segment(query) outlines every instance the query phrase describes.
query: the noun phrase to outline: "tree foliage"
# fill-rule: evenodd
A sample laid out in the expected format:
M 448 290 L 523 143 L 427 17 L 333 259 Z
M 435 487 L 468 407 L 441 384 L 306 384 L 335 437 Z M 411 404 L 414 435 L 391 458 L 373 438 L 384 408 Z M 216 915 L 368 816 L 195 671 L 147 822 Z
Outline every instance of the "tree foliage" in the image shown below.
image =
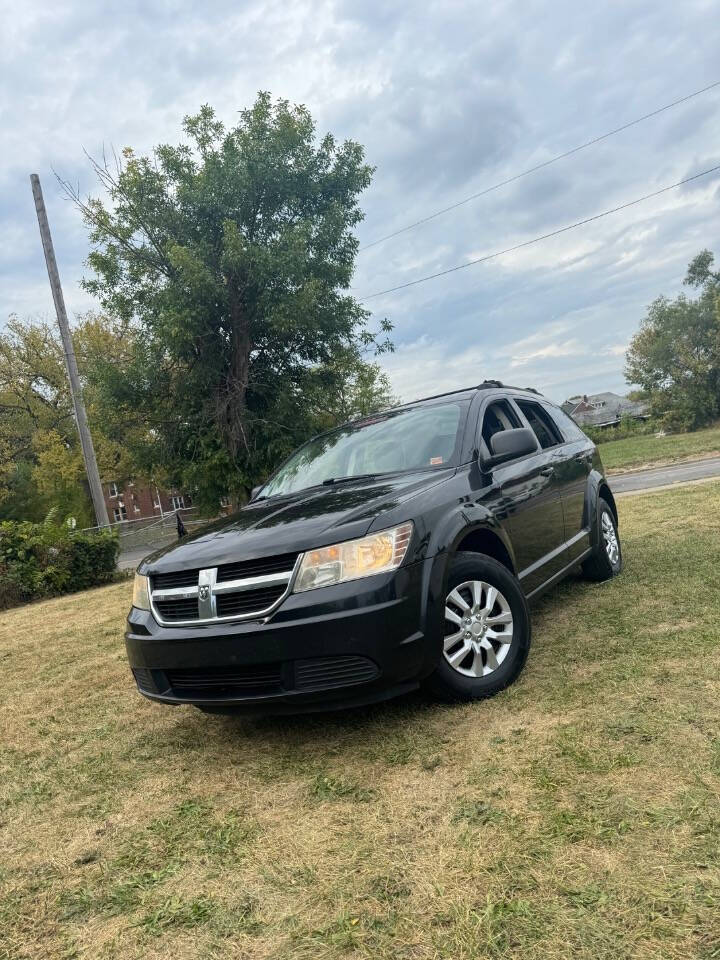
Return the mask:
M 700 291 L 695 299 L 682 294 L 673 300 L 661 296 L 651 304 L 638 332 L 632 340 L 627 354 L 626 377 L 630 382 L 639 384 L 650 402 L 652 412 L 673 428 L 696 429 L 720 416 L 720 273 L 712 271 L 714 259 L 711 251 L 703 250 L 689 265 L 685 284 Z
M 81 523 L 94 523 L 86 483 L 84 467 L 67 379 L 60 335 L 54 325 L 39 321 L 24 321 L 12 316 L 0 337 L 0 518 L 39 521 L 54 506 L 59 506 L 63 516 L 73 515 Z M 88 315 L 74 328 L 73 338 L 101 476 L 106 480 L 129 477 L 132 468 L 122 436 L 115 438 L 103 430 L 100 420 L 96 389 L 88 382 L 87 374 L 109 355 L 119 356 L 123 340 L 122 332 L 104 316 Z
M 359 143 L 337 143 L 329 133 L 318 141 L 308 109 L 262 94 L 231 129 L 226 129 L 208 105 L 184 121 L 186 144 L 157 146 L 149 157 L 127 150 L 113 162 L 92 162 L 108 198 L 83 200 L 66 185 L 90 227 L 92 276 L 85 284 L 109 313 L 127 325 L 127 358 L 121 365 L 110 355 L 94 371 L 94 381 L 107 410 L 136 426 L 134 453 L 149 471 L 164 468 L 175 483 L 197 488 L 200 499 L 213 504 L 226 492 L 242 495 L 308 434 L 369 405 L 389 401 L 388 383 L 364 353 L 390 348 L 386 321 L 375 334 L 368 329 L 368 314 L 348 292 L 358 243 L 352 231 L 363 217 L 357 201 L 373 175 Z

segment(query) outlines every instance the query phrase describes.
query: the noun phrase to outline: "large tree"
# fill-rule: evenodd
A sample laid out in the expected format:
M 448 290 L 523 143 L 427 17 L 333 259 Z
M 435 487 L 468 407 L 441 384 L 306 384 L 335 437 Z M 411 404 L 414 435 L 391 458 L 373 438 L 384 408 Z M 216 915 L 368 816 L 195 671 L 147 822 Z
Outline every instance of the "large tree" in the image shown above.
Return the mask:
M 367 328 L 368 314 L 348 292 L 358 245 L 353 230 L 363 217 L 357 200 L 372 178 L 360 145 L 350 140 L 340 144 L 329 134 L 318 141 L 308 109 L 260 93 L 252 108 L 241 111 L 237 124 L 227 130 L 207 105 L 183 122 L 187 143 L 157 146 L 149 157 L 128 150 L 112 163 L 92 161 L 108 199 L 84 199 L 70 190 L 90 229 L 93 250 L 87 261 L 93 272 L 85 287 L 98 297 L 106 311 L 128 325 L 131 357 L 119 367 L 111 356 L 95 375 L 114 411 L 146 430 L 139 454 L 150 470 L 162 465 L 175 481 L 196 487 L 208 505 L 228 491 L 241 496 L 296 444 L 334 415 L 333 405 L 346 385 L 371 380 L 378 401 L 388 400 L 387 384 L 364 353 L 388 348 L 386 321 L 374 333 Z M 318 418 L 318 386 L 325 381 L 328 395 Z
M 714 259 L 710 251 L 704 250 L 691 262 L 684 283 L 700 291 L 696 299 L 683 294 L 672 300 L 661 296 L 651 304 L 638 332 L 632 340 L 627 353 L 626 376 L 629 382 L 640 385 L 644 395 L 650 402 L 653 413 L 674 428 L 695 429 L 720 416 L 720 273 L 712 270 Z

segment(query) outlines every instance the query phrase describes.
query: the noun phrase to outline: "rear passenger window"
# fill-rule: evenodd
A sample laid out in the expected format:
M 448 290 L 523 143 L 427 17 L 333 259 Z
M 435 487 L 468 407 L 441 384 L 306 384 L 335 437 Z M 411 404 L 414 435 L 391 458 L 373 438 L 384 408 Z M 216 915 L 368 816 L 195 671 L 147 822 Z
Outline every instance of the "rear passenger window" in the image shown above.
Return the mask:
M 490 404 L 484 413 L 482 428 L 482 435 L 489 452 L 491 450 L 490 442 L 493 435 L 502 431 L 521 427 L 518 417 L 507 400 L 500 400 Z
M 548 412 L 539 404 L 529 401 L 517 399 L 516 403 L 526 417 L 542 448 L 545 449 L 563 443 L 563 438 Z
M 556 407 L 546 407 L 544 408 L 554 421 L 568 442 L 576 441 L 581 439 L 586 440 L 586 436 L 574 420 L 561 409 Z

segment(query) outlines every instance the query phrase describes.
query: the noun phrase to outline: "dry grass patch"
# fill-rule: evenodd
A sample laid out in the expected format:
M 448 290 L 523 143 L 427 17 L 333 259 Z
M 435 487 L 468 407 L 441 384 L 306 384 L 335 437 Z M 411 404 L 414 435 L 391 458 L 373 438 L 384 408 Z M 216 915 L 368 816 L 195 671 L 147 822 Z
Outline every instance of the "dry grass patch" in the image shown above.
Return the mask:
M 0 614 L 0 665 L 3 671 L 0 759 L 0 958 L 227 958 L 467 960 L 502 958 L 681 960 L 720 957 L 720 681 L 720 483 L 641 496 L 620 502 L 627 571 L 606 586 L 567 582 L 543 600 L 535 613 L 535 640 L 526 671 L 517 685 L 488 703 L 456 707 L 433 705 L 419 696 L 345 714 L 298 718 L 226 719 L 150 705 L 135 693 L 120 638 L 130 587 L 117 585 Z

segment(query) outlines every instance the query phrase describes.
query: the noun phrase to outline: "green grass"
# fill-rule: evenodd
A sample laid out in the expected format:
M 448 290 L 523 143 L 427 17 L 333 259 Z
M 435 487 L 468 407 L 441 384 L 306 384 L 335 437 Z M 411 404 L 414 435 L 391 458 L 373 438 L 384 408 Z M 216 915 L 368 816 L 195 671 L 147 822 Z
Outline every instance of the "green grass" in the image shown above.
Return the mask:
M 345 714 L 277 719 L 224 718 L 150 705 L 135 693 L 120 640 L 129 586 L 119 585 L 0 613 L 0 656 L 3 684 L 0 714 L 0 958 L 6 960 L 258 958 L 270 960 L 479 960 L 625 960 L 717 960 L 720 953 L 720 482 L 619 499 L 627 570 L 611 584 L 563 583 L 534 612 L 534 644 L 520 682 L 490 702 L 454 707 L 433 704 L 418 696 Z
M 618 471 L 632 469 L 713 455 L 720 455 L 720 425 L 690 433 L 669 435 L 664 437 L 657 437 L 650 435 L 631 437 L 599 444 L 598 448 L 607 471 Z

